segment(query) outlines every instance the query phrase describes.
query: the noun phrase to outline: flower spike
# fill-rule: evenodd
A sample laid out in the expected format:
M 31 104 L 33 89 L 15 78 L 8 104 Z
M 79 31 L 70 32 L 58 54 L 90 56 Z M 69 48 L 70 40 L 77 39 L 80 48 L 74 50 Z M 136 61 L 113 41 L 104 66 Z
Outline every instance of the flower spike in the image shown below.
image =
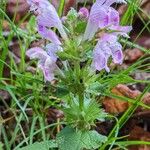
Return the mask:
M 56 40 L 56 35 L 54 35 L 53 30 L 49 31 L 50 33 L 45 34 L 47 33 L 50 28 L 53 28 L 51 27 L 57 28 L 61 35 L 64 40 L 67 40 L 68 39 L 67 35 L 64 30 L 63 27 L 62 23 L 54 7 L 51 3 L 48 2 L 48 0 L 28 0 L 29 5 L 31 6 L 30 9 L 33 9 L 36 13 L 37 11 L 37 20 L 38 26 L 43 28 L 43 34 L 42 31 L 38 30 L 41 35 L 42 36 L 47 39 L 48 39 L 52 42 L 53 42 L 55 38 Z M 58 43 L 58 40 L 55 42 Z M 38 29 L 40 29 L 39 27 Z
M 84 41 L 87 40 L 92 40 L 92 39 L 97 31 L 99 30 L 97 29 L 102 29 L 112 25 L 118 26 L 119 24 L 120 19 L 119 18 L 119 14 L 114 8 L 110 7 L 113 3 L 118 2 L 126 2 L 123 0 L 97 0 L 93 5 L 91 9 L 90 15 L 89 18 L 86 29 L 83 39 Z

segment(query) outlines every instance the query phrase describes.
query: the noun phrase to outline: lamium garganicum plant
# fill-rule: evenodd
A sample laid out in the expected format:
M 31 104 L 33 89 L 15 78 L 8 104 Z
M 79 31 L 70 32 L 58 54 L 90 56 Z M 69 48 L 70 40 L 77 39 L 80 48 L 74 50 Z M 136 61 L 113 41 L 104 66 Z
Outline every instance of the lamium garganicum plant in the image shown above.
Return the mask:
M 37 66 L 43 74 L 45 82 L 46 82 L 57 89 L 61 88 L 65 89 L 66 93 L 62 99 L 63 102 L 60 109 L 64 112 L 64 119 L 66 123 L 66 127 L 57 135 L 56 139 L 59 149 L 65 150 L 96 149 L 103 143 L 107 141 L 107 137 L 99 134 L 99 133 L 93 130 L 96 121 L 103 121 L 107 115 L 103 109 L 101 109 L 101 103 L 96 100 L 106 86 L 99 83 L 99 78 L 101 78 L 101 72 L 111 72 L 111 63 L 118 64 L 122 64 L 123 58 L 122 46 L 119 41 L 119 37 L 129 38 L 128 33 L 132 30 L 132 26 L 121 26 L 120 23 L 119 13 L 111 6 L 115 3 L 127 3 L 123 0 L 96 0 L 90 11 L 84 7 L 79 10 L 79 12 L 72 8 L 67 15 L 60 18 L 52 4 L 47 0 L 28 0 L 28 4 L 30 5 L 30 11 L 33 12 L 36 17 L 38 34 L 44 39 L 46 44 L 41 47 L 34 47 L 26 51 L 26 55 L 31 59 L 37 59 L 38 61 Z M 55 85 L 53 85 L 53 81 L 57 81 Z

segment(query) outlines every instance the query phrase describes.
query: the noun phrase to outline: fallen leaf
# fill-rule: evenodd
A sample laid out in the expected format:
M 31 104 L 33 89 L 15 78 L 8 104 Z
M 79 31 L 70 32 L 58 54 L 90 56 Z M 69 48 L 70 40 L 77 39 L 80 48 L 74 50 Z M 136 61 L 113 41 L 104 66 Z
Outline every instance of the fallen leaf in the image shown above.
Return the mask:
M 138 126 L 137 127 L 136 125 L 130 133 L 129 140 L 132 141 L 132 140 L 137 141 L 137 140 L 140 141 L 145 141 L 150 142 L 150 132 L 146 131 L 142 128 Z M 129 150 L 150 150 L 150 146 L 146 145 L 138 145 L 136 146 L 131 146 L 130 145 Z
M 129 106 L 128 102 L 123 101 L 108 97 L 105 97 L 103 101 L 103 104 L 106 111 L 107 112 L 114 114 L 117 114 L 125 111 Z M 115 89 L 112 89 L 112 93 L 119 96 L 124 96 L 117 88 L 113 88 Z
M 113 98 L 107 97 L 105 97 L 103 101 L 103 104 L 106 111 L 107 112 L 114 114 L 122 113 L 123 112 L 127 110 L 130 105 L 128 102 Z M 125 85 L 119 84 L 119 85 L 112 89 L 112 93 L 118 96 L 126 97 L 134 99 L 139 96 L 140 92 L 136 90 L 132 90 L 128 87 Z
M 144 53 L 140 50 L 136 48 L 132 49 L 129 49 L 125 50 L 124 56 L 125 54 L 125 59 L 124 59 L 126 63 L 132 63 L 136 61 L 141 57 L 142 57 Z

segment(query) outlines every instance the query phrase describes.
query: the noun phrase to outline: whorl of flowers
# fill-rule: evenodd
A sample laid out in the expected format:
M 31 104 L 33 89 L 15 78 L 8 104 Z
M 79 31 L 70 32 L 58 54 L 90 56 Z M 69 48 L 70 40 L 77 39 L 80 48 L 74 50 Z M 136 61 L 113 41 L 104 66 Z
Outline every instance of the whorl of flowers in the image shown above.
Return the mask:
M 114 63 L 121 64 L 123 60 L 122 46 L 118 41 L 118 36 L 123 36 L 128 38 L 129 37 L 127 33 L 132 30 L 132 26 L 127 26 L 123 27 L 119 25 L 120 23 L 119 13 L 113 8 L 110 6 L 114 3 L 118 3 L 125 2 L 124 0 L 96 0 L 92 7 L 90 12 L 85 8 L 80 9 L 78 14 L 83 18 L 87 20 L 88 19 L 87 27 L 83 36 L 83 42 L 94 40 L 93 39 L 98 31 L 102 31 L 102 34 L 97 43 L 94 49 L 93 56 L 92 69 L 101 71 L 99 70 L 105 69 L 108 73 L 110 70 L 107 65 L 109 57 L 112 57 Z M 52 29 L 52 28 L 56 28 L 59 32 L 64 41 L 70 40 L 69 39 L 63 27 L 62 21 L 59 17 L 53 5 L 52 6 L 48 0 L 28 0 L 28 4 L 30 5 L 30 11 L 34 12 L 36 16 L 38 28 L 38 33 L 45 39 L 49 40 L 51 43 L 46 46 L 46 51 L 43 49 L 38 47 L 32 48 L 27 51 L 27 55 L 32 59 L 39 59 L 38 66 L 43 72 L 46 81 L 52 81 L 54 78 L 54 72 L 57 68 L 56 62 L 57 60 L 57 51 L 63 51 L 62 47 L 62 43 L 60 39 Z
M 123 27 L 119 25 L 120 21 L 119 14 L 115 9 L 111 7 L 112 4 L 116 2 L 121 2 L 125 3 L 125 1 L 123 0 L 96 0 L 96 1 L 92 7 L 91 10 L 88 22 L 84 36 L 84 40 L 92 40 L 94 36 L 98 30 L 103 30 L 104 33 L 99 40 L 94 50 L 93 61 L 92 66 L 95 70 L 99 70 L 105 69 L 108 73 L 110 70 L 107 65 L 108 60 L 111 55 L 114 63 L 121 64 L 123 60 L 122 47 L 120 43 L 118 41 L 118 35 L 123 36 L 128 38 L 129 37 L 127 33 L 131 31 L 132 29 L 132 27 L 131 26 L 127 26 Z

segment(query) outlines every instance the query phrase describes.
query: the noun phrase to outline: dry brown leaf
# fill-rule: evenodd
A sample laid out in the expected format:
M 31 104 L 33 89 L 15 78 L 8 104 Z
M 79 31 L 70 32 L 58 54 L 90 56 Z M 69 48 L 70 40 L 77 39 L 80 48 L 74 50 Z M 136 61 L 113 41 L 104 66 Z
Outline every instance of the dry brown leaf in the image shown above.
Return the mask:
M 113 114 L 116 114 L 124 112 L 130 105 L 129 103 L 124 101 L 108 97 L 105 97 L 103 101 L 103 105 L 104 105 L 106 111 Z M 112 93 L 116 95 L 124 97 L 128 97 L 134 99 L 140 94 L 140 92 L 135 90 L 136 91 L 134 91 L 130 89 L 125 85 L 119 84 L 118 86 L 112 89 Z
M 125 111 L 129 106 L 128 102 L 123 101 L 108 97 L 105 97 L 103 101 L 103 104 L 105 108 L 106 112 L 112 113 L 113 114 L 117 114 Z M 124 96 L 117 88 L 113 88 L 115 89 L 112 89 L 112 93 L 119 96 Z
M 130 63 L 132 63 L 136 61 L 141 57 L 142 57 L 144 53 L 140 50 L 136 48 L 132 49 L 129 49 L 125 50 L 125 54 L 124 52 L 125 58 L 125 62 Z
M 127 108 L 131 105 L 128 102 L 113 98 L 107 97 L 105 97 L 103 101 L 103 104 L 106 111 L 107 112 L 114 114 L 116 114 L 121 113 L 127 110 Z M 141 93 L 140 91 L 136 90 L 132 90 L 128 87 L 125 85 L 119 84 L 119 85 L 112 89 L 112 93 L 118 96 L 127 97 L 132 99 L 136 99 Z M 143 101 L 144 104 L 149 105 L 150 105 L 150 93 L 149 93 L 145 95 L 142 101 Z M 146 109 L 142 107 L 138 107 L 138 110 L 137 108 L 136 112 L 140 112 L 144 110 L 146 110 Z
M 150 16 L 150 1 L 148 0 L 143 0 L 142 5 L 142 9 L 144 10 L 145 14 L 142 14 L 142 15 L 145 20 L 149 20 L 149 17 L 147 16 Z M 148 15 L 145 15 L 146 14 Z
M 129 140 L 137 140 L 135 141 L 139 140 L 142 141 L 146 141 L 150 142 L 150 132 L 146 131 L 142 128 L 138 126 L 135 126 L 131 132 L 129 138 Z M 131 146 L 130 145 L 129 150 L 150 150 L 150 146 L 144 145 L 139 145 L 137 146 Z

